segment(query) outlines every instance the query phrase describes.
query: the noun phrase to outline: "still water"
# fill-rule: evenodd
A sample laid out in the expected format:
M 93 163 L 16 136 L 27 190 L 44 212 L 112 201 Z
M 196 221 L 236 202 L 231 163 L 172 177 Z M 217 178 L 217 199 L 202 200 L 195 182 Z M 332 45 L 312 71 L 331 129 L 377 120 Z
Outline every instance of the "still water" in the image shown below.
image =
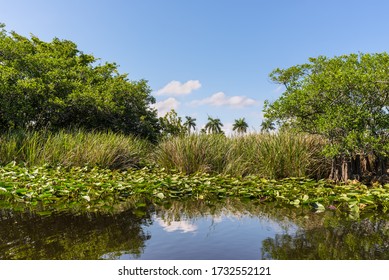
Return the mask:
M 103 213 L 92 213 L 85 211 L 69 211 L 60 213 L 34 212 L 26 210 L 19 212 L 4 209 L 0 210 L 0 259 L 158 259 L 162 260 L 173 259 L 184 260 L 207 259 L 389 259 L 389 216 L 381 213 L 372 213 L 357 217 L 335 211 L 327 211 L 320 213 L 313 212 L 308 209 L 279 207 L 271 204 L 256 204 L 251 202 L 236 200 L 228 200 L 220 202 L 193 201 L 189 202 L 171 202 L 160 205 L 145 203 L 134 205 L 124 205 L 112 211 Z

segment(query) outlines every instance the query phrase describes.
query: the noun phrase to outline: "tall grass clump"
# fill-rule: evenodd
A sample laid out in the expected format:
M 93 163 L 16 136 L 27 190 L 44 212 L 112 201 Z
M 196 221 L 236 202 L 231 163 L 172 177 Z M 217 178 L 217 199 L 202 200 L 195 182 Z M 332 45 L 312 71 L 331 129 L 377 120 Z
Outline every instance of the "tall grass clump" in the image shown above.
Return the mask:
M 167 138 L 158 145 L 156 153 L 156 162 L 161 166 L 169 170 L 173 169 L 188 174 L 200 172 L 213 173 L 220 173 L 240 177 L 251 175 L 277 179 L 289 177 L 307 177 L 322 178 L 326 176 L 329 170 L 328 162 L 321 154 L 324 143 L 320 138 L 306 135 L 287 132 L 281 132 L 276 134 L 262 133 L 252 134 L 244 136 L 227 137 L 215 134 L 208 135 L 198 134 Z
M 43 133 L 33 132 L 28 132 L 20 130 L 6 133 L 0 135 L 0 164 L 4 165 L 10 162 L 14 161 L 18 163 L 31 163 L 31 165 L 35 165 L 40 161 L 41 153 L 42 152 L 45 140 L 44 139 Z
M 227 164 L 225 170 L 226 173 L 237 176 L 256 175 L 267 178 L 310 177 L 321 178 L 327 175 L 329 168 L 328 162 L 321 153 L 324 143 L 319 137 L 310 136 L 305 134 L 300 134 L 289 132 L 280 132 L 275 134 L 265 133 L 252 134 L 245 136 L 241 136 L 233 138 L 230 150 L 229 149 Z
M 56 133 L 47 131 L 31 132 L 22 132 L 24 131 L 6 133 L 0 136 L 0 164 L 4 165 L 12 161 L 17 163 L 31 166 L 47 164 L 51 165 L 74 166 L 98 166 L 102 168 L 112 168 L 110 169 L 133 167 L 144 165 L 150 148 L 148 142 L 134 137 L 110 132 L 86 132 L 82 130 L 78 130 L 73 132 L 61 131 Z
M 222 173 L 226 163 L 226 151 L 228 148 L 229 139 L 223 135 L 219 134 L 212 134 L 208 135 L 204 134 L 190 134 L 190 135 L 171 137 L 167 138 L 160 143 L 159 144 L 155 153 L 155 160 L 159 166 L 163 167 L 169 170 L 176 170 L 187 174 L 191 174 L 200 172 L 211 173 Z

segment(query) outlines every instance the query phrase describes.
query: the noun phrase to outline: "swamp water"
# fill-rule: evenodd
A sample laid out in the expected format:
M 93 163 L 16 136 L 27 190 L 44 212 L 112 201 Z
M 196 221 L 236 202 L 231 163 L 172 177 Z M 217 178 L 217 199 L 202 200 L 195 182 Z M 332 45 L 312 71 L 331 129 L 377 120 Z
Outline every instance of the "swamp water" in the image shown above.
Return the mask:
M 130 205 L 123 205 L 114 210 L 101 213 L 74 210 L 58 213 L 23 211 L 0 210 L 0 259 L 162 259 L 176 259 L 180 260 L 201 259 L 369 259 L 389 259 L 389 216 L 381 213 L 367 213 L 358 217 L 330 210 L 318 213 L 305 208 L 286 208 L 271 204 L 262 204 L 231 199 L 213 203 L 208 201 L 168 202 L 161 205 L 147 202 Z

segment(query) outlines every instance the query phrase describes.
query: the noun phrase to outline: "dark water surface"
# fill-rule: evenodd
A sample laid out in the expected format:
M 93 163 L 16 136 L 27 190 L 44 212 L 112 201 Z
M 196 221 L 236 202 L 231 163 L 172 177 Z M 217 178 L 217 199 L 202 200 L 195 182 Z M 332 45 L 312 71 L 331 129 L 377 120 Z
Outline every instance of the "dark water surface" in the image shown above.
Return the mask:
M 374 259 L 389 259 L 389 216 L 381 213 L 372 213 L 357 217 L 330 210 L 320 213 L 314 213 L 308 209 L 279 207 L 271 204 L 258 204 L 236 200 L 228 200 L 214 203 L 201 201 L 184 202 L 172 202 L 159 205 L 148 203 L 137 204 L 137 206 L 125 205 L 113 211 L 104 213 L 89 213 L 85 211 L 72 211 L 60 213 L 34 212 L 28 211 L 16 212 L 5 209 L 0 210 L 0 259 L 164 259 L 180 259 L 184 260 L 197 259 Z

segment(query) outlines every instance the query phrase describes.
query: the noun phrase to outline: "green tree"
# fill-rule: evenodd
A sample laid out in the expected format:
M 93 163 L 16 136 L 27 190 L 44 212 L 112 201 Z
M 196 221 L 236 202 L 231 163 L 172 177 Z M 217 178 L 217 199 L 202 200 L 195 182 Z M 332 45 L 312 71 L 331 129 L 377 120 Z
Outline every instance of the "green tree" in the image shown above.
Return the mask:
M 213 118 L 209 116 L 208 117 L 208 121 L 205 126 L 205 130 L 209 133 L 214 133 L 221 134 L 223 133 L 222 129 L 223 125 L 220 120 L 219 118 Z
M 243 134 L 247 132 L 248 125 L 244 118 L 239 118 L 234 121 L 233 127 L 233 131 L 237 131 L 239 134 Z
M 162 131 L 162 136 L 165 137 L 172 136 L 176 136 L 185 134 L 186 130 L 186 126 L 182 123 L 182 119 L 178 116 L 176 111 L 173 109 L 166 113 L 164 117 L 160 117 L 159 121 Z
M 195 130 L 196 126 L 196 119 L 189 116 L 185 116 L 186 120 L 183 125 L 186 127 L 188 133 L 192 132 L 191 131 L 191 129 Z
M 267 120 L 263 120 L 261 124 L 261 132 L 268 132 L 275 129 L 274 123 L 269 119 L 265 119 Z
M 310 58 L 308 63 L 291 67 L 286 69 L 275 69 L 270 75 L 272 80 L 285 86 L 285 91 L 279 99 L 272 103 L 266 102 L 264 109 L 266 122 L 271 123 L 276 122 L 280 126 L 323 136 L 327 143 L 324 153 L 332 159 L 331 179 L 347 181 L 353 174 L 359 178 L 365 169 L 379 175 L 386 173 L 386 163 L 389 153 L 389 78 L 389 55 L 385 53 L 378 54 L 353 54 L 330 58 L 322 56 L 315 58 Z M 369 160 L 372 156 L 376 159 L 372 168 Z M 360 164 L 362 159 L 365 164 Z
M 127 75 L 118 73 L 117 65 L 113 63 L 98 64 L 98 60 L 91 55 L 85 54 L 77 49 L 76 44 L 70 41 L 56 38 L 49 42 L 44 42 L 35 36 L 28 38 L 22 36 L 14 32 L 7 32 L 2 25 L 0 31 L 0 130 L 4 131 L 10 129 L 48 129 L 53 130 L 78 127 L 87 129 L 119 131 L 128 134 L 132 134 L 151 139 L 156 139 L 159 129 L 156 111 L 149 106 L 156 101 L 151 95 L 151 90 L 145 80 L 135 81 L 128 80 Z

